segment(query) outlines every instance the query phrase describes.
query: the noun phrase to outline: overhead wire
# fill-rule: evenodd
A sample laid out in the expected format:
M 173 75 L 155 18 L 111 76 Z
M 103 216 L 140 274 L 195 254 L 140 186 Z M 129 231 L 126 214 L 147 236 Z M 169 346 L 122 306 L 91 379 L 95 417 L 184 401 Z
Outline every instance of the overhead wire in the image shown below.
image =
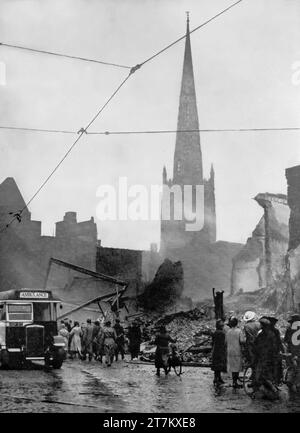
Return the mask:
M 101 64 L 104 65 L 110 66 L 127 69 L 131 69 L 131 67 L 130 66 L 114 63 L 104 61 L 95 59 L 93 59 L 82 57 L 71 55 L 49 51 L 28 47 L 0 42 L 0 46 L 1 46 L 18 49 L 37 53 L 46 54 L 54 56 L 72 59 Z
M 172 130 L 134 130 L 112 131 L 86 131 L 87 135 L 127 135 L 150 134 L 161 134 L 184 133 L 190 133 L 199 132 L 203 133 L 234 132 L 252 132 L 293 131 L 300 131 L 300 127 L 263 127 L 259 128 L 224 128 L 189 129 L 180 130 L 176 129 Z M 80 129 L 79 131 L 71 130 L 45 129 L 39 128 L 16 127 L 0 125 L 0 130 L 12 130 L 29 132 L 50 133 L 55 133 L 70 134 L 75 135 L 82 131 Z
M 98 111 L 85 128 L 82 127 L 78 132 L 79 135 L 62 158 L 39 187 L 30 199 L 20 211 L 13 213 L 13 218 L 0 230 L 0 234 L 9 227 L 16 218 L 20 223 L 22 213 L 34 199 L 48 182 L 74 148 L 83 135 L 88 133 L 88 129 L 94 122 L 102 112 L 131 76 L 134 73 L 144 65 L 152 60 L 176 44 L 187 36 L 186 34 L 142 62 L 133 67 L 131 67 L 129 73 L 126 77 L 108 99 L 105 103 Z M 211 18 L 189 32 L 191 34 L 209 23 L 243 1 L 244 0 L 239 0 L 233 4 L 212 17 Z M 2 43 L 0 45 L 32 51 L 39 52 L 46 54 L 56 55 L 64 57 L 78 58 L 74 56 L 63 55 L 56 53 L 24 47 Z M 80 58 L 80 60 L 89 60 L 84 58 Z M 95 61 L 98 63 L 104 63 L 106 62 Z M 130 68 L 126 66 L 126 68 Z
M 244 0 L 238 0 L 238 1 L 221 11 L 212 17 L 193 29 L 189 31 L 189 34 L 191 34 L 203 27 L 209 23 L 222 15 L 243 1 Z M 182 40 L 186 38 L 186 35 L 183 35 L 183 36 L 179 38 L 162 49 L 139 64 L 139 66 L 142 66 L 149 62 L 170 48 Z
M 35 198 L 48 182 L 74 148 L 83 135 L 87 133 L 87 129 L 92 125 L 97 118 L 102 112 L 108 104 L 110 102 L 123 86 L 132 74 L 130 70 L 130 72 L 111 95 L 87 125 L 85 128 L 81 128 L 78 132 L 79 135 L 69 148 L 62 158 L 39 187 L 30 199 L 26 203 L 20 211 L 13 213 L 13 217 L 5 226 L 4 225 L 0 231 L 1 234 L 5 230 L 16 220 L 21 221 L 21 216 L 24 211 Z

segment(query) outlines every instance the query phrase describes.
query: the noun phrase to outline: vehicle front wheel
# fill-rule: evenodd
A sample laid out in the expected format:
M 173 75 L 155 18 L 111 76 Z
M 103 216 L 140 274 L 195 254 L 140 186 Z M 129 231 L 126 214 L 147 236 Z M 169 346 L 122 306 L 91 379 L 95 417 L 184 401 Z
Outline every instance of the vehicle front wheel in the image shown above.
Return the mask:
M 63 363 L 63 360 L 53 360 L 52 363 L 53 368 L 56 369 L 60 369 Z
M 66 354 L 64 349 L 60 348 L 58 348 L 55 352 L 52 363 L 53 368 L 56 369 L 60 369 L 63 363 Z
M 9 353 L 6 349 L 2 349 L 0 353 L 0 366 L 5 369 L 9 368 L 9 361 L 10 361 L 9 357 Z

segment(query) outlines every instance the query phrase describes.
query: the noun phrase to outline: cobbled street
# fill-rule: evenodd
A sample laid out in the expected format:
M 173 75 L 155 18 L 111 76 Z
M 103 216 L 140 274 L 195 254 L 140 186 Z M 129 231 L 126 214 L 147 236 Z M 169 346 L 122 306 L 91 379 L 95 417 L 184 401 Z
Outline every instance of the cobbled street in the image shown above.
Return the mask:
M 208 368 L 199 368 L 185 367 L 183 376 L 178 377 L 173 373 L 166 377 L 156 377 L 154 366 L 150 365 L 132 364 L 120 361 L 107 368 L 94 360 L 90 363 L 78 360 L 72 361 L 67 360 L 61 370 L 46 371 L 41 367 L 34 367 L 28 370 L 19 370 L 0 371 L 1 385 L 1 397 L 0 412 L 62 412 L 66 413 L 79 412 L 150 412 L 154 413 L 165 412 L 281 412 L 300 412 L 300 400 L 290 401 L 286 389 L 282 389 L 280 401 L 274 403 L 259 399 L 253 400 L 248 397 L 242 389 L 235 391 L 227 385 L 220 396 L 216 396 L 212 383 L 212 371 Z

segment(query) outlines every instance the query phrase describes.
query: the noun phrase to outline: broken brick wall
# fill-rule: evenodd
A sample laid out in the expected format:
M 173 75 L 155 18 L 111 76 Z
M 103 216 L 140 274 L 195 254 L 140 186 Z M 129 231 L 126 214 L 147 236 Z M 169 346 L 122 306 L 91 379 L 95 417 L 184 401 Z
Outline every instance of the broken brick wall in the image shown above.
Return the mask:
M 287 197 L 281 194 L 275 194 L 266 193 L 259 194 L 254 198 L 260 206 L 262 206 L 264 213 L 254 231 L 244 247 L 240 252 L 233 260 L 231 289 L 231 293 L 235 293 L 241 289 L 248 292 L 258 290 L 265 287 L 271 287 L 277 279 L 285 273 L 285 258 L 288 246 L 289 238 L 289 219 L 290 211 L 287 202 Z
M 293 300 L 293 307 L 299 310 L 300 302 L 300 165 L 286 169 L 286 175 L 288 186 L 288 204 L 290 208 L 289 231 L 290 235 L 289 240 L 289 246 L 286 260 L 287 268 L 288 282 L 286 290 L 290 292 Z

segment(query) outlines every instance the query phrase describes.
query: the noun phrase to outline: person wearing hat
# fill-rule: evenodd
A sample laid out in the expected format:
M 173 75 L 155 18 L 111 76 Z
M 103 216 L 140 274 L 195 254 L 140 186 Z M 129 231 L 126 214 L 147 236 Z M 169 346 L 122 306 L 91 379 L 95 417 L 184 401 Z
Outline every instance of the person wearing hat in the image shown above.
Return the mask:
M 286 383 L 291 391 L 296 392 L 300 390 L 300 314 L 292 314 L 288 320 L 289 326 L 287 327 L 284 339 L 284 343 L 286 344 L 288 352 L 291 354 L 291 358 L 288 358 L 288 366 L 289 366 Z
M 275 335 L 271 328 L 271 322 L 266 317 L 262 317 L 259 321 L 261 325 L 261 330 L 258 334 L 254 342 L 255 364 L 255 376 L 254 391 L 256 391 L 263 386 L 263 388 L 265 395 L 268 399 L 273 400 L 278 398 L 278 392 L 275 386 L 276 380 L 274 373 L 274 360 L 276 356 L 277 343 Z
M 254 345 L 255 339 L 257 335 L 261 328 L 259 321 L 257 319 L 256 313 L 252 311 L 247 311 L 243 317 L 244 325 L 243 330 L 245 342 L 245 355 L 247 363 L 251 366 L 254 374 L 254 362 L 255 358 L 254 353 Z

